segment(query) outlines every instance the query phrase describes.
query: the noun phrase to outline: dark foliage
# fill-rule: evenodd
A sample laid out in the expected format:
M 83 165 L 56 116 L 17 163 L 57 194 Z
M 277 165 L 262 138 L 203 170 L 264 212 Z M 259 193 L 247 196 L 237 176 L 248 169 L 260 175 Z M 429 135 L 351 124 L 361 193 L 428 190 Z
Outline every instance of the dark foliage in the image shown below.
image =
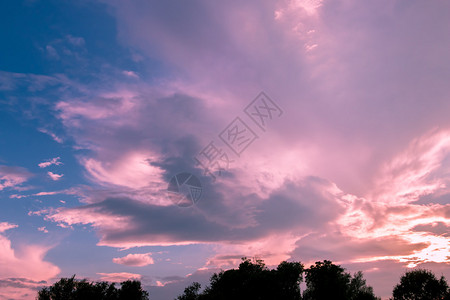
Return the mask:
M 393 291 L 393 300 L 431 300 L 450 299 L 449 289 L 446 281 L 443 276 L 438 280 L 433 273 L 427 270 L 419 269 L 407 272 L 402 276 L 398 285 L 396 285 Z
M 331 299 L 338 300 L 374 300 L 379 299 L 374 295 L 372 287 L 366 285 L 362 272 L 357 272 L 353 277 L 348 273 L 346 273 L 344 268 L 333 264 L 331 261 L 325 260 L 322 262 L 317 262 L 307 270 L 305 270 L 306 276 L 305 276 L 307 287 L 303 294 L 303 300 L 327 300 Z
M 353 277 L 342 268 L 327 261 L 317 263 L 306 271 L 300 262 L 281 262 L 275 270 L 268 270 L 262 260 L 253 260 L 244 258 L 238 269 L 233 269 L 214 274 L 210 280 L 210 285 L 200 294 L 200 284 L 196 283 L 186 288 L 183 294 L 179 296 L 177 300 L 243 299 L 256 300 L 276 299 L 283 300 L 298 300 L 303 299 L 314 300 L 329 299 L 356 300 L 377 300 L 373 293 L 373 289 L 367 285 L 361 272 L 356 273 Z M 300 286 L 305 270 L 307 288 L 301 297 Z
M 216 273 L 211 276 L 209 285 L 202 292 L 200 283 L 195 282 L 184 289 L 184 293 L 175 300 L 274 300 L 378 300 L 371 287 L 367 285 L 362 272 L 357 272 L 353 276 L 346 272 L 344 268 L 327 260 L 317 262 L 306 270 L 300 262 L 281 262 L 276 269 L 268 269 L 262 260 L 243 258 L 238 268 Z M 77 280 L 74 276 L 70 278 L 63 278 L 51 286 L 43 288 L 38 292 L 37 300 L 149 300 L 148 292 L 142 289 L 141 282 L 128 280 L 121 283 L 118 289 L 114 283 L 102 282 L 90 282 L 85 279 Z M 437 279 L 433 273 L 427 270 L 418 269 L 407 272 L 400 278 L 400 283 L 395 286 L 391 300 L 450 300 L 450 290 L 444 277 Z M 300 289 L 300 284 L 303 279 L 303 273 L 305 273 L 306 288 L 302 295 Z
M 190 285 L 191 286 L 186 287 L 183 294 L 179 296 L 178 296 L 176 300 L 195 300 L 199 298 L 199 291 L 201 287 L 201 285 L 197 282 L 195 282 Z
M 238 269 L 233 269 L 214 274 L 210 280 L 210 286 L 205 289 L 202 293 L 199 293 L 200 286 L 197 282 L 185 289 L 184 294 L 179 296 L 176 300 L 208 300 L 212 299 L 217 300 L 234 299 L 238 300 L 249 299 L 261 300 L 265 299 L 294 300 L 300 300 L 301 298 L 299 285 L 302 280 L 303 265 L 297 262 L 283 262 L 274 270 L 268 270 L 262 260 L 256 260 L 252 261 L 244 257 Z
M 140 281 L 132 281 L 130 280 L 122 282 L 120 288 L 116 288 L 114 283 L 102 282 L 89 282 L 85 279 L 81 280 L 76 280 L 75 275 L 70 278 L 63 278 L 51 286 L 41 289 L 38 293 L 37 300 L 148 300 L 149 298 L 148 292 L 142 289 Z

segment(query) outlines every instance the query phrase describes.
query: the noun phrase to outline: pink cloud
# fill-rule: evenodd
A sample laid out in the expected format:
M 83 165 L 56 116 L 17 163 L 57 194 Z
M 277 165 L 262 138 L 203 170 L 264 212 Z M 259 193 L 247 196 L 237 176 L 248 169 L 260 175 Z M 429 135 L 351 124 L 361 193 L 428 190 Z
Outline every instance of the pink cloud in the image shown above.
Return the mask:
M 45 226 L 41 227 L 38 227 L 38 231 L 45 232 L 43 233 L 48 233 L 48 231 Z
M 28 197 L 33 196 L 45 196 L 62 194 L 71 195 L 75 195 L 82 196 L 82 194 L 79 188 L 72 188 L 68 189 L 55 191 L 45 192 L 39 192 L 34 194 L 24 195 L 20 195 L 14 194 L 9 197 L 11 198 L 15 198 L 19 199 Z
M 104 281 L 115 282 L 122 282 L 128 280 L 141 280 L 142 276 L 143 275 L 137 274 L 124 272 L 121 272 L 117 273 L 96 273 L 101 276 L 100 280 Z
M 35 196 L 45 196 L 59 194 L 62 192 L 52 191 L 54 192 L 40 192 L 33 195 Z
M 62 165 L 62 162 L 58 161 L 60 160 L 60 157 L 56 157 L 54 158 L 53 158 L 44 162 L 38 164 L 38 165 L 40 168 L 44 168 L 48 167 L 52 165 L 57 165 L 55 166 Z
M 113 257 L 113 262 L 117 264 L 120 264 L 128 266 L 135 266 L 139 267 L 146 266 L 152 264 L 154 264 L 154 261 L 152 257 L 151 258 L 151 253 L 144 253 L 140 254 L 129 254 L 124 257 L 114 258 Z
M 28 180 L 28 179 L 33 175 L 26 170 L 26 169 L 19 167 L 0 166 L 0 190 L 2 190 L 6 188 L 12 188 L 17 189 L 20 185 Z
M 11 241 L 4 236 L 0 236 L 1 244 L 1 248 L 0 261 L 3 267 L 0 271 L 0 278 L 6 278 L 17 277 L 28 278 L 34 280 L 48 280 L 56 276 L 59 272 L 59 268 L 51 263 L 44 261 L 44 257 L 49 249 L 49 247 L 34 245 L 25 245 L 21 248 L 19 253 L 11 247 Z
M 49 172 L 46 173 L 50 176 L 49 177 L 54 181 L 57 181 L 61 179 L 64 175 L 65 174 L 57 174 L 49 171 Z
M 408 203 L 416 201 L 421 197 L 432 194 L 444 194 L 449 192 L 447 187 L 450 182 L 450 177 L 446 175 L 446 169 L 450 167 L 446 161 L 446 157 L 450 154 L 450 133 L 446 130 L 433 130 L 423 136 L 418 137 L 411 141 L 407 148 L 400 153 L 389 162 L 385 163 L 377 179 L 377 186 L 374 193 L 370 197 L 383 202 L 393 203 L 395 201 L 401 203 Z
M 99 230 L 100 238 L 99 245 L 125 248 L 148 245 L 179 245 L 197 243 L 231 243 L 237 245 L 242 244 L 248 251 L 252 250 L 271 254 L 274 258 L 286 257 L 296 239 L 295 234 L 321 228 L 324 224 L 336 218 L 335 213 L 344 210 L 335 201 L 335 196 L 332 191 L 324 193 L 322 189 L 330 183 L 314 178 L 308 178 L 301 184 L 288 183 L 280 189 L 273 192 L 269 199 L 261 199 L 252 194 L 246 195 L 223 192 L 212 194 L 218 201 L 190 210 L 181 210 L 175 206 L 167 206 L 151 205 L 147 203 L 128 198 L 110 198 L 103 201 L 76 208 L 60 208 L 52 211 L 44 212 L 48 220 L 69 225 L 82 224 L 90 224 Z M 278 241 L 278 245 L 287 245 L 273 252 L 262 249 L 271 245 L 270 240 L 273 240 L 276 235 L 283 237 L 284 242 Z M 319 202 L 325 208 L 320 211 L 313 209 Z M 215 199 L 209 195 L 205 193 L 205 199 Z M 236 201 L 234 206 L 221 201 L 231 202 Z M 253 246 L 247 247 L 250 240 L 254 241 Z M 240 199 L 239 203 L 234 199 Z
M 19 227 L 17 226 L 19 225 L 9 223 L 7 222 L 0 222 L 0 233 L 1 233 L 5 231 L 11 229 Z
M 137 95 L 131 91 L 124 91 L 119 95 L 109 92 L 99 94 L 95 102 L 91 102 L 83 100 L 72 99 L 66 102 L 62 101 L 56 104 L 56 109 L 60 111 L 60 117 L 63 121 L 70 122 L 72 126 L 79 125 L 74 118 L 83 117 L 89 120 L 98 120 L 111 118 L 120 114 L 130 112 L 135 109 L 134 98 Z
M 439 221 L 445 230 L 449 224 L 448 204 L 449 108 L 447 82 L 441 71 L 449 64 L 446 54 L 450 44 L 446 28 L 448 4 L 397 4 L 387 1 L 364 3 L 353 1 L 340 2 L 324 1 L 257 1 L 238 6 L 231 2 L 192 4 L 183 3 L 175 10 L 168 3 L 108 2 L 114 8 L 120 39 L 150 57 L 156 57 L 183 73 L 182 78 L 155 87 L 137 79 L 131 86 L 116 80 L 102 90 L 84 88 L 84 97 L 66 95 L 56 106 L 58 116 L 80 149 L 90 149 L 90 154 L 79 158 L 88 178 L 95 184 L 108 188 L 108 192 L 95 194 L 84 207 L 52 211 L 47 217 L 61 225 L 90 224 L 99 232 L 101 246 L 123 247 L 201 243 L 214 244 L 216 253 L 208 259 L 211 266 L 233 264 L 234 260 L 223 255 L 228 252 L 238 255 L 254 251 L 270 258 L 271 263 L 291 255 L 293 259 L 324 259 L 334 255 L 338 260 L 353 265 L 365 265 L 369 271 L 390 261 L 395 270 L 418 264 L 445 264 L 448 236 L 423 230 Z M 201 171 L 192 164 L 192 157 L 224 128 L 260 90 L 266 90 L 287 112 L 269 128 L 231 167 L 228 174 L 213 185 L 205 175 L 205 196 L 196 207 L 182 211 L 170 206 L 162 193 L 168 177 L 181 170 Z M 179 21 L 175 24 L 165 16 L 169 12 Z
M 20 199 L 28 196 L 24 195 L 13 194 L 9 196 L 11 197 L 9 198 L 14 199 L 15 198 L 16 199 Z
M 139 76 L 133 71 L 126 71 L 126 70 L 122 72 L 123 74 L 129 77 L 135 78 L 139 78 Z
M 157 184 L 153 187 L 157 189 L 162 187 L 156 183 L 163 181 L 162 176 L 162 171 L 160 168 L 150 165 L 148 161 L 156 161 L 156 158 L 150 153 L 131 152 L 123 154 L 118 160 L 108 162 L 105 166 L 102 162 L 92 159 L 86 159 L 83 163 L 93 180 L 95 180 L 100 183 L 104 183 L 117 185 L 127 187 L 134 189 L 148 187 L 153 183 Z
M 205 265 L 206 268 L 215 268 L 226 269 L 233 268 L 241 263 L 241 257 L 254 257 L 263 259 L 266 264 L 270 266 L 276 266 L 282 261 L 290 259 L 292 252 L 296 247 L 296 243 L 300 237 L 292 232 L 287 231 L 276 234 L 268 235 L 256 240 L 233 243 L 220 244 L 215 247 L 215 256 L 208 258 L 208 259 Z
M 0 299 L 18 299 L 31 300 L 35 300 L 37 292 L 45 283 L 45 281 L 36 281 L 24 278 L 8 278 L 4 279 L 0 279 L 0 286 L 2 287 L 0 290 Z
M 53 140 L 60 144 L 63 143 L 63 139 L 58 136 L 54 133 L 44 128 L 39 128 L 41 129 L 37 129 L 41 132 L 47 134 L 51 136 Z
M 18 249 L 12 247 L 11 241 L 5 236 L 0 233 L 0 265 L 3 265 L 0 269 L 0 284 L 2 288 L 0 292 L 0 296 L 8 298 L 34 299 L 36 294 L 36 290 L 49 280 L 53 279 L 61 271 L 58 267 L 51 263 L 44 260 L 45 255 L 51 247 L 39 245 L 19 245 Z M 2 222 L 0 225 L 0 232 L 17 227 L 17 225 Z

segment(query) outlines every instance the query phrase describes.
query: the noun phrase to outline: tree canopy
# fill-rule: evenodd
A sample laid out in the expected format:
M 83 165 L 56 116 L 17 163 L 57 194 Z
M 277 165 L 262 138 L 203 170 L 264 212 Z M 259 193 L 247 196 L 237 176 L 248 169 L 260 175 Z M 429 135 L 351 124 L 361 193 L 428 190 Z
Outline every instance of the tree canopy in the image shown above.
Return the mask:
M 120 288 L 115 288 L 115 283 L 101 282 L 89 282 L 85 279 L 81 280 L 75 279 L 75 275 L 70 278 L 62 278 L 51 286 L 42 288 L 38 293 L 37 299 L 40 300 L 149 300 L 149 293 L 142 289 L 140 281 L 130 280 L 122 282 Z
M 305 270 L 306 276 L 306 283 L 307 287 L 303 294 L 303 300 L 326 300 L 330 299 L 339 300 L 374 300 L 379 299 L 374 295 L 372 287 L 366 285 L 362 272 L 357 272 L 353 277 L 348 273 L 341 266 L 333 264 L 331 261 L 326 260 L 317 262 L 308 269 Z
M 381 299 L 374 295 L 373 288 L 367 285 L 361 270 L 352 275 L 342 267 L 333 263 L 329 260 L 319 261 L 305 269 L 303 263 L 282 261 L 275 269 L 269 269 L 261 259 L 250 259 L 243 257 L 238 269 L 223 270 L 212 275 L 208 286 L 203 289 L 199 283 L 195 282 L 185 288 L 183 293 L 174 300 L 274 300 L 376 300 Z M 36 300 L 149 300 L 149 293 L 142 288 L 140 281 L 130 280 L 120 283 L 120 287 L 116 287 L 115 283 L 109 283 L 104 281 L 96 282 L 90 282 L 85 279 L 75 279 L 75 275 L 69 278 L 62 278 L 51 286 L 42 288 L 38 293 Z M 400 282 L 394 287 L 391 300 L 450 300 L 450 289 L 444 277 L 437 278 L 430 270 L 416 269 L 407 272 L 400 278 Z M 306 287 L 302 294 L 299 286 L 305 278 Z
M 427 300 L 450 299 L 449 287 L 443 275 L 439 280 L 431 271 L 421 269 L 417 269 L 405 273 L 400 279 L 400 283 L 395 286 L 393 292 L 393 300 Z
M 200 293 L 200 284 L 195 282 L 190 286 L 185 289 L 184 293 L 177 298 L 177 300 L 185 300 L 234 299 L 238 300 L 243 299 L 256 299 L 261 300 L 265 299 L 296 300 L 301 300 L 300 288 L 299 285 L 302 280 L 303 266 L 300 262 L 281 262 L 276 269 L 270 270 L 267 268 L 262 260 L 243 258 L 238 268 L 220 272 L 213 274 L 210 280 L 210 284 L 204 291 Z
M 299 262 L 281 262 L 276 269 L 269 270 L 262 260 L 251 260 L 244 257 L 238 268 L 216 273 L 210 278 L 210 285 L 200 292 L 200 283 L 194 283 L 185 289 L 184 293 L 177 298 L 177 300 L 241 299 L 249 299 L 262 300 L 269 299 L 292 300 L 309 299 L 313 300 L 330 299 L 357 300 L 376 300 L 372 288 L 366 285 L 362 272 L 356 273 L 353 277 L 349 274 L 344 272 L 343 268 L 333 264 L 329 261 L 319 262 L 305 270 L 303 265 Z M 307 288 L 301 297 L 300 284 L 303 279 L 303 273 L 306 273 L 306 280 Z

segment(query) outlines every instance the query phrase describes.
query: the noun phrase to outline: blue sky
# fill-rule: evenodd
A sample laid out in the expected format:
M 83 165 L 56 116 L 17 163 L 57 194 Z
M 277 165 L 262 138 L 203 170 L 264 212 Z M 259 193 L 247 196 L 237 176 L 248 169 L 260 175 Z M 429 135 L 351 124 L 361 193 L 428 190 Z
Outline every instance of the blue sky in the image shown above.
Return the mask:
M 308 266 L 318 260 L 330 259 L 353 272 L 362 270 L 377 295 L 387 298 L 402 272 L 410 268 L 422 267 L 447 276 L 449 251 L 450 136 L 448 76 L 450 69 L 448 23 L 449 4 L 443 2 L 399 1 L 335 2 L 323 0 L 231 1 L 216 3 L 204 1 L 28 1 L 5 1 L 0 6 L 0 190 L 0 265 L 1 299 L 32 299 L 39 288 L 71 274 L 95 280 L 121 281 L 130 278 L 140 278 L 153 300 L 174 298 L 193 280 L 205 284 L 215 270 L 237 267 L 241 257 L 260 257 L 271 267 L 284 260 L 298 260 Z M 171 177 L 186 171 L 199 179 L 203 189 L 200 201 L 188 207 L 176 206 L 166 190 Z M 238 138 L 249 144 L 235 153 L 222 133 L 232 133 L 233 128 L 246 128 L 249 135 Z M 208 146 L 215 145 L 221 159 L 207 169 L 195 163 Z M 274 110 L 265 110 L 263 127 L 244 108 L 255 108 L 262 94 Z

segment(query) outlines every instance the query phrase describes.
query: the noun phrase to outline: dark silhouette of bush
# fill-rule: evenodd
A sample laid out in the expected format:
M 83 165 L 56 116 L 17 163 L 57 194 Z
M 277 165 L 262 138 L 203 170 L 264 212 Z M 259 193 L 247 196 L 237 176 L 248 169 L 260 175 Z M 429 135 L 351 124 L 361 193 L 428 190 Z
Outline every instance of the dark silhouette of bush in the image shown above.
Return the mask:
M 62 278 L 51 286 L 42 288 L 38 293 L 37 300 L 148 300 L 149 298 L 148 292 L 142 289 L 140 281 L 130 280 L 122 282 L 120 288 L 116 288 L 114 283 L 102 282 L 89 282 L 85 279 L 81 280 L 76 280 L 75 275 L 70 278 Z
M 449 287 L 444 277 L 443 276 L 438 280 L 431 271 L 421 269 L 417 269 L 405 273 L 400 279 L 400 283 L 395 286 L 393 292 L 393 300 L 433 300 L 450 299 Z

